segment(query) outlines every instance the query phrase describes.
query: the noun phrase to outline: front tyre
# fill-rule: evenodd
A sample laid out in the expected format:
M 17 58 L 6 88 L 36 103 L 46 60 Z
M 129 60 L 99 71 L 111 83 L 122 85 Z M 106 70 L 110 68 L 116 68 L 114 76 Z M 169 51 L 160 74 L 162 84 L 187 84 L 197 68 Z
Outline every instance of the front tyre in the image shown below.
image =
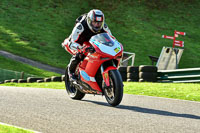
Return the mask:
M 107 101 L 111 106 L 115 106 L 119 105 L 122 99 L 123 95 L 123 82 L 120 74 L 118 70 L 110 70 L 109 73 L 110 87 L 106 87 L 104 90 L 105 97 Z M 103 84 L 103 88 L 105 85 L 106 84 Z
M 73 85 L 69 80 L 68 72 L 68 68 L 67 66 L 65 73 L 65 84 L 66 90 L 70 97 L 71 98 L 75 100 L 81 100 L 85 95 L 85 93 L 80 92 L 76 87 L 78 86 Z

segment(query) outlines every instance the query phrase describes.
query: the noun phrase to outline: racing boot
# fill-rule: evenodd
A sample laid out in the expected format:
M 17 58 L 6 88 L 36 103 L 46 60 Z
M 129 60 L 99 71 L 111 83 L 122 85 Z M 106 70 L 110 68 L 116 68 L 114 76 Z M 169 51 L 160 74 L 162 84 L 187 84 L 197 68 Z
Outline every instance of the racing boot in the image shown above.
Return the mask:
M 79 64 L 80 60 L 81 59 L 77 58 L 77 55 L 76 55 L 72 56 L 72 57 L 68 66 L 68 70 L 69 80 L 72 81 L 77 81 L 77 79 L 75 75 L 75 71 L 78 64 Z

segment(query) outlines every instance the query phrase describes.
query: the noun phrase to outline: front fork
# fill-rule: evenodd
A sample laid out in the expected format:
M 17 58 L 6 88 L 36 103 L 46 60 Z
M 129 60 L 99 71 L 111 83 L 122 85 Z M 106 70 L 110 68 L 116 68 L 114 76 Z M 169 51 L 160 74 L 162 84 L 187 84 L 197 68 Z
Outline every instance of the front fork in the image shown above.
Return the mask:
M 110 80 L 109 75 L 109 71 L 112 70 L 116 70 L 117 68 L 113 66 L 111 66 L 107 67 L 104 71 L 103 65 L 101 65 L 101 73 L 103 77 L 103 80 L 107 88 L 108 87 L 110 86 L 109 78 Z

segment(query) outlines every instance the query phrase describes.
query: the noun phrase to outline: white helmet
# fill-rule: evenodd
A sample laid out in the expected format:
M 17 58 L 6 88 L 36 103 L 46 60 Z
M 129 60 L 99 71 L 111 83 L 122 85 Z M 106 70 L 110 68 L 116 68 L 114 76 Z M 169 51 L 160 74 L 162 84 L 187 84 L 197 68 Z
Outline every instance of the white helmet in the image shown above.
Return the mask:
M 94 9 L 90 11 L 87 15 L 87 22 L 88 26 L 92 32 L 93 31 L 95 33 L 96 33 L 100 32 L 103 27 L 105 18 L 104 19 L 104 14 L 102 13 L 103 12 L 97 9 Z

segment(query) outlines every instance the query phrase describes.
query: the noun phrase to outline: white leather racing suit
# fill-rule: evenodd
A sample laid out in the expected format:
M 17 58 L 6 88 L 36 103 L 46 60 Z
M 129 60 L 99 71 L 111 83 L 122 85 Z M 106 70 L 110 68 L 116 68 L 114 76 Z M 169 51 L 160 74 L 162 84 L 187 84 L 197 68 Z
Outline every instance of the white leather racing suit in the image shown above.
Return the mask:
M 87 35 L 89 34 L 84 34 L 84 30 L 86 30 L 82 24 L 83 23 L 77 23 L 73 29 L 72 33 L 71 34 L 62 44 L 64 46 L 69 45 L 67 46 L 71 49 L 69 50 L 76 51 L 77 51 L 77 47 L 82 46 L 82 43 L 86 41 L 90 41 L 88 40 L 94 35 L 96 34 Z M 107 32 L 110 36 L 114 38 L 112 35 L 110 30 L 106 24 L 104 24 L 102 31 L 105 32 Z
M 84 42 L 89 41 L 90 38 L 95 35 L 101 33 L 107 33 L 113 38 L 114 38 L 111 33 L 111 32 L 106 24 L 104 24 L 103 28 L 97 33 L 92 32 L 88 26 L 87 23 L 86 19 L 86 15 L 84 16 L 82 16 L 82 18 L 75 26 L 72 31 L 71 35 L 66 39 L 65 40 L 62 44 L 62 45 L 69 53 L 73 55 L 68 66 L 69 71 L 67 72 L 72 73 L 74 73 L 76 68 L 76 67 L 80 61 L 84 59 L 84 56 L 81 57 L 83 58 L 79 58 L 82 56 L 79 56 L 80 54 L 77 49 L 78 47 L 83 45 Z

